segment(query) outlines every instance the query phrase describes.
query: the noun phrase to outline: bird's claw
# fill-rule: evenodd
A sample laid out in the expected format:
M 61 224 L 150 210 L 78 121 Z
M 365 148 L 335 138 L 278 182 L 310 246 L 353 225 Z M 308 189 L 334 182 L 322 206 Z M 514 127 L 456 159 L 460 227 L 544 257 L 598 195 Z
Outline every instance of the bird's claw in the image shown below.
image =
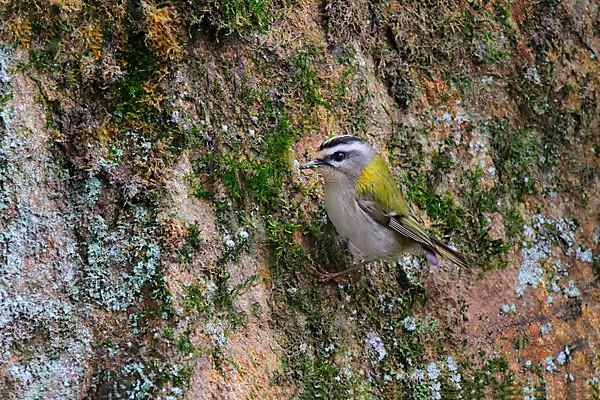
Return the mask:
M 338 283 L 342 280 L 341 277 L 343 276 L 337 273 L 327 272 L 329 273 L 322 274 L 319 276 L 319 280 L 324 283 L 334 281 Z
M 334 279 L 337 275 L 336 273 L 330 272 L 318 266 L 310 266 L 309 268 L 313 274 L 317 275 L 317 276 L 321 282 L 328 282 Z
M 342 282 L 348 274 L 356 268 L 352 268 L 339 272 L 330 272 L 320 267 L 310 266 L 309 268 L 314 274 L 318 276 L 319 280 L 324 283 L 334 281 L 338 283 Z

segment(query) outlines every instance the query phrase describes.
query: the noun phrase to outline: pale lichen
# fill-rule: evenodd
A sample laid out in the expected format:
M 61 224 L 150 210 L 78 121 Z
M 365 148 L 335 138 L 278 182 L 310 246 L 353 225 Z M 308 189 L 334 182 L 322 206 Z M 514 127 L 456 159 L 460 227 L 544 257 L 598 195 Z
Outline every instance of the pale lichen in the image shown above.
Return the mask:
M 375 332 L 369 332 L 366 337 L 365 340 L 367 347 L 371 352 L 375 354 L 378 361 L 382 361 L 387 355 L 387 351 L 383 342 L 380 336 Z
M 557 293 L 561 291 L 560 282 L 563 276 L 568 276 L 569 264 L 563 265 L 560 259 L 556 257 L 556 249 L 562 248 L 567 256 L 573 256 L 576 233 L 576 228 L 574 223 L 563 218 L 552 221 L 539 214 L 532 216 L 531 224 L 526 224 L 524 228 L 525 240 L 522 244 L 521 254 L 523 261 L 519 270 L 519 284 L 516 290 L 517 296 L 522 296 L 527 287 L 537 288 L 543 281 L 544 274 L 552 272 L 549 284 L 550 291 Z M 576 298 L 576 289 L 573 281 L 564 291 L 565 295 Z M 582 257 L 578 247 L 576 257 Z M 554 261 L 551 265 L 548 261 L 554 257 Z
M 90 220 L 89 233 L 85 240 L 86 257 L 85 262 L 77 273 L 77 278 L 71 286 L 71 294 L 75 299 L 89 298 L 111 311 L 124 310 L 134 302 L 142 287 L 156 275 L 160 260 L 161 250 L 155 238 L 156 225 L 153 225 L 147 211 L 139 206 L 131 210 L 129 215 L 131 221 L 124 221 L 113 228 L 108 227 L 104 218 L 100 215 L 95 216 Z M 131 271 L 121 269 L 125 265 L 131 265 Z M 117 267 L 121 272 L 115 273 Z
M 44 398 L 77 398 L 82 396 L 92 354 L 92 333 L 86 310 L 76 306 L 68 296 L 68 290 L 80 261 L 77 242 L 72 230 L 71 215 L 62 213 L 56 205 L 63 201 L 68 175 L 54 164 L 44 148 L 44 136 L 38 132 L 34 135 L 29 134 L 29 128 L 40 129 L 34 122 L 26 119 L 26 107 L 34 107 L 22 98 L 23 93 L 15 93 L 15 97 L 2 108 L 1 117 L 4 130 L 0 143 L 0 180 L 3 194 L 10 192 L 10 202 L 4 197 L 0 220 L 3 228 L 0 232 L 0 358 L 0 370 L 8 372 L 4 375 L 12 392 L 5 395 L 23 399 Z M 0 75 L 3 95 L 15 79 L 8 73 L 12 62 L 10 53 L 3 49 L 0 53 Z

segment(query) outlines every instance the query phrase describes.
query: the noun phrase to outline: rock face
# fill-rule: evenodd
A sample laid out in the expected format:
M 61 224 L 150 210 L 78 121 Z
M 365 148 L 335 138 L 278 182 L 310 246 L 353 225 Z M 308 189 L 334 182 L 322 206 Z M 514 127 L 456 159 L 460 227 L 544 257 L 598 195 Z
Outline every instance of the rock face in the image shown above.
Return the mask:
M 0 1 L 0 128 L 0 392 L 5 399 L 317 399 L 600 399 L 600 254 L 600 70 L 599 7 L 594 1 L 324 1 L 213 0 L 157 2 L 19 1 Z M 434 272 L 421 257 L 407 256 L 395 265 L 374 263 L 362 274 L 339 284 L 322 284 L 311 269 L 341 270 L 351 263 L 349 252 L 323 213 L 319 176 L 297 168 L 329 134 L 354 133 L 370 141 L 384 154 L 407 197 L 417 207 L 429 230 L 461 250 L 473 266 L 465 271 L 446 264 Z

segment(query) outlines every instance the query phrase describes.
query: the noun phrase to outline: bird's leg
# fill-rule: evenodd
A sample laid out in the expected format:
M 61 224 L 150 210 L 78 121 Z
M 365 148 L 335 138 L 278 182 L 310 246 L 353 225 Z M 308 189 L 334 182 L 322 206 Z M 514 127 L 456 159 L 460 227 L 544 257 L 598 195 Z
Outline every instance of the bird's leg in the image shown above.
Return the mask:
M 330 272 L 319 266 L 312 266 L 312 265 L 308 267 L 312 273 L 318 276 L 322 276 L 330 273 Z
M 332 281 L 340 282 L 342 278 L 352 272 L 364 267 L 369 262 L 363 261 L 345 270 L 337 272 L 330 272 L 323 269 L 319 267 L 311 267 L 311 269 L 315 274 L 319 276 L 320 280 L 324 282 L 328 282 Z

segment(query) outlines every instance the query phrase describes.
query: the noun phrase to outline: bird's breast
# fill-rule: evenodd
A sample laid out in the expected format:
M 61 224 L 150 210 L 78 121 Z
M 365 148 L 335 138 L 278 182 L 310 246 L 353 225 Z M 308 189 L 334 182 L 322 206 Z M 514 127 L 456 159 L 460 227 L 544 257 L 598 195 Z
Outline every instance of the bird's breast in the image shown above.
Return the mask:
M 366 260 L 389 259 L 395 258 L 402 250 L 402 245 L 394 231 L 376 222 L 361 209 L 357 202 L 357 194 L 351 182 L 341 182 L 337 180 L 326 180 L 324 189 L 325 197 L 325 207 L 329 218 L 335 227 L 338 233 L 348 241 L 355 256 Z

